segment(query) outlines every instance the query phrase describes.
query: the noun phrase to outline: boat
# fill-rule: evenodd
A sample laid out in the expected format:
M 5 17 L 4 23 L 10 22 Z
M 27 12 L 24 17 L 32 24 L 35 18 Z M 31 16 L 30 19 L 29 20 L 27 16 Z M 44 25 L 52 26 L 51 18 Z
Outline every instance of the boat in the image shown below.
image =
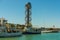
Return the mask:
M 41 33 L 50 33 L 52 31 L 43 30 L 45 31 L 41 31 Z
M 21 34 L 23 33 L 18 30 L 14 31 L 15 32 L 12 31 L 8 32 L 6 28 L 7 27 L 0 27 L 0 37 L 17 37 L 23 35 Z M 14 28 L 14 30 L 15 30 L 15 29 Z
M 26 30 L 28 31 L 23 32 L 23 34 L 41 34 L 41 32 L 35 31 L 30 31 Z
M 8 33 L 2 32 L 4 33 L 0 33 L 0 37 L 16 37 L 21 36 L 21 33 L 18 32 L 14 33 Z
M 26 28 L 28 29 L 24 31 L 23 34 L 41 34 L 41 31 L 32 29 L 33 28 Z
M 41 33 L 58 33 L 60 31 L 56 30 L 43 30 L 45 31 L 41 31 Z
M 58 33 L 60 31 L 56 30 L 52 30 L 51 32 L 54 33 Z

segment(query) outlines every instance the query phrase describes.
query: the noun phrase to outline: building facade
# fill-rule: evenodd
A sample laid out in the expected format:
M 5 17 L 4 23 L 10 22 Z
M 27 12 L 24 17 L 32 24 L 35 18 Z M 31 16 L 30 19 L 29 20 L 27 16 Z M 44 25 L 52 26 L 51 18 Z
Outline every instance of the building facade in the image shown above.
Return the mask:
M 0 18 L 0 26 L 4 26 L 7 22 L 8 21 L 4 19 L 6 18 L 1 17 L 3 18 Z

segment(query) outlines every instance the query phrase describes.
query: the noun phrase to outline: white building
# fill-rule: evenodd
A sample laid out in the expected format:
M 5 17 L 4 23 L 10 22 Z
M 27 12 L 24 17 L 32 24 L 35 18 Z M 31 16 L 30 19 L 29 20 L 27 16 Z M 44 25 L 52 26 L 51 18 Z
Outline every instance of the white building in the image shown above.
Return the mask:
M 0 18 L 0 25 L 5 25 L 6 22 L 7 24 L 7 20 L 4 19 L 6 18 L 1 17 L 3 18 Z

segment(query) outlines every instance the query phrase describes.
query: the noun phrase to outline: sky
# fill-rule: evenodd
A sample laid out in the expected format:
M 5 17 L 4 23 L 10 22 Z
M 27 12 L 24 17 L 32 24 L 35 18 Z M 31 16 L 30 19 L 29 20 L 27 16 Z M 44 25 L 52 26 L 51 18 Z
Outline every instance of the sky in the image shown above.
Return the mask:
M 8 20 L 9 23 L 21 24 L 25 24 L 25 5 L 27 2 L 31 2 L 32 8 L 31 12 L 32 10 L 32 25 L 40 27 L 53 27 L 51 26 L 55 25 L 55 27 L 60 27 L 60 0 L 0 0 L 0 18 L 4 17 L 4 18 Z

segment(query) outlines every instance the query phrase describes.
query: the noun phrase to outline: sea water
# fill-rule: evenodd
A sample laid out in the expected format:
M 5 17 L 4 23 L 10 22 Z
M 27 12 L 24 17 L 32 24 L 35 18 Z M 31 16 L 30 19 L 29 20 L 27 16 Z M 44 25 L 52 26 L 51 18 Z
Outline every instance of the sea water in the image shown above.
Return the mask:
M 12 37 L 4 38 L 0 38 L 0 40 L 60 40 L 60 33 L 44 33 L 40 34 L 33 34 L 23 35 L 19 37 Z

